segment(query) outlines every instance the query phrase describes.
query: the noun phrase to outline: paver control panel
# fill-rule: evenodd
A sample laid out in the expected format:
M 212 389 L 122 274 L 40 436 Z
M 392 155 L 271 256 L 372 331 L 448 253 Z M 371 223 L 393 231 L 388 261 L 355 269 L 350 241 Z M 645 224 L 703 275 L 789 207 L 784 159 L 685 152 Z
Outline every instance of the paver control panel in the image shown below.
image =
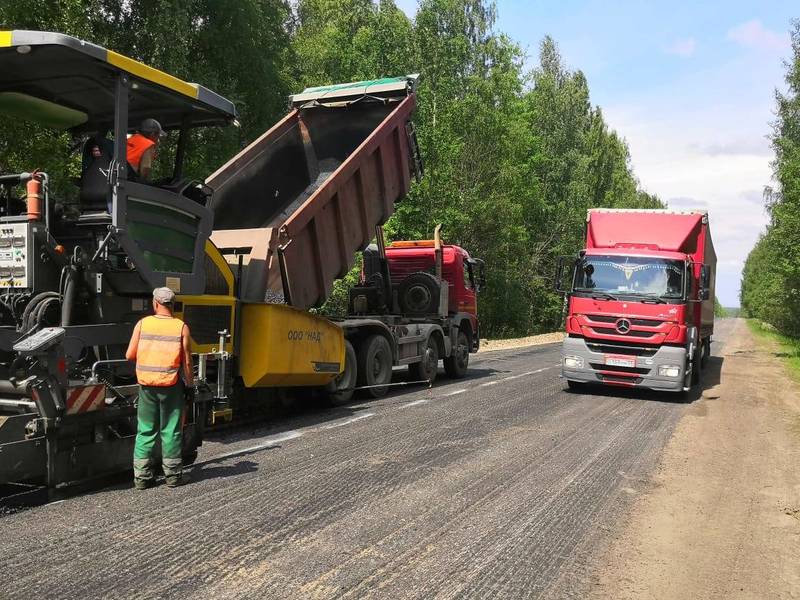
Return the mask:
M 29 278 L 33 275 L 30 271 L 29 256 L 31 252 L 30 235 L 30 223 L 0 223 L 0 288 L 29 288 Z

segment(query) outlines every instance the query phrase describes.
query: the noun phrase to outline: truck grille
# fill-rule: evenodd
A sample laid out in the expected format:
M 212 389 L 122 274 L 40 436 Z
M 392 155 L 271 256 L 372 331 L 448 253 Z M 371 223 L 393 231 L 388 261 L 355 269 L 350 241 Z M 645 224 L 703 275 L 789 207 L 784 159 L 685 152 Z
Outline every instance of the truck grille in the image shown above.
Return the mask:
M 645 338 L 649 338 L 658 333 L 658 332 L 645 331 L 635 330 L 631 330 L 624 334 L 622 334 L 613 328 L 597 327 L 591 328 L 596 332 L 603 335 L 624 335 L 628 337 Z
M 633 326 L 656 327 L 664 323 L 664 321 L 640 318 L 627 318 Z M 610 315 L 602 315 L 591 314 L 586 315 L 589 320 L 600 323 L 615 323 L 621 318 L 626 318 L 628 317 L 621 317 Z
M 586 344 L 590 351 L 605 354 L 618 354 L 648 357 L 655 355 L 658 349 L 657 347 L 652 347 L 637 345 L 633 345 L 621 342 L 606 340 L 599 342 L 594 342 L 587 340 Z

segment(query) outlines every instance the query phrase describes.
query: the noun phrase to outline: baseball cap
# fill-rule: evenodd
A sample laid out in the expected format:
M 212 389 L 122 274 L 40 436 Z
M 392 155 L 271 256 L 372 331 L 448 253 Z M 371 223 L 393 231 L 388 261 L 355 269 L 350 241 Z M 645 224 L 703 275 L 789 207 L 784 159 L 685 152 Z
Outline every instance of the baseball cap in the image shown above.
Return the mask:
M 140 125 L 139 130 L 142 134 L 156 134 L 160 137 L 167 135 L 163 130 L 160 123 L 155 119 L 151 118 L 147 118 L 142 121 Z
M 175 295 L 171 289 L 167 287 L 161 287 L 153 289 L 153 297 L 156 302 L 162 305 L 166 305 L 170 304 L 174 301 Z

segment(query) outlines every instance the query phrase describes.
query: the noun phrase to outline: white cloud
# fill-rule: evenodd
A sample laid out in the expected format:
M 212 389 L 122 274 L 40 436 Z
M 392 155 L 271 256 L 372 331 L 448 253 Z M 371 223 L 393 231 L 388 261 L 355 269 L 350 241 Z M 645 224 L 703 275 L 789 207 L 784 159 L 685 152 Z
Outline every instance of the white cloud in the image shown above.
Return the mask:
M 782 51 L 787 50 L 790 46 L 790 39 L 788 34 L 773 31 L 768 29 L 758 20 L 751 20 L 730 29 L 727 33 L 727 39 L 745 47 L 754 48 L 758 50 L 769 51 Z
M 773 153 L 768 139 L 765 134 L 764 136 L 748 138 L 730 139 L 701 144 L 693 144 L 692 149 L 697 151 L 702 154 L 706 154 L 712 156 L 737 156 L 744 155 L 772 157 Z
M 719 261 L 717 294 L 725 306 L 737 306 L 741 269 L 748 254 L 768 221 L 761 199 L 763 186 L 771 182 L 770 157 L 751 154 L 710 154 L 702 150 L 706 140 L 719 133 L 726 123 L 736 119 L 728 110 L 710 117 L 707 113 L 678 111 L 668 114 L 665 107 L 653 105 L 625 106 L 608 106 L 604 112 L 611 125 L 624 135 L 630 146 L 634 171 L 647 191 L 655 193 L 673 209 L 682 210 L 695 208 L 709 211 L 712 233 Z
M 695 52 L 697 46 L 696 39 L 689 37 L 691 38 L 682 38 L 674 41 L 664 50 L 668 54 L 679 56 L 685 58 L 691 57 Z
M 673 76 L 666 76 L 653 85 L 625 94 L 617 92 L 613 102 L 603 104 L 604 114 L 611 126 L 627 139 L 631 151 L 633 168 L 643 187 L 677 209 L 700 208 L 709 210 L 712 233 L 718 257 L 717 295 L 725 306 L 737 306 L 742 265 L 768 220 L 762 197 L 764 186 L 773 184 L 770 162 L 773 158 L 768 138 L 774 118 L 774 90 L 783 80 L 782 60 L 786 50 L 769 47 L 762 51 L 741 53 L 728 59 L 677 71 Z

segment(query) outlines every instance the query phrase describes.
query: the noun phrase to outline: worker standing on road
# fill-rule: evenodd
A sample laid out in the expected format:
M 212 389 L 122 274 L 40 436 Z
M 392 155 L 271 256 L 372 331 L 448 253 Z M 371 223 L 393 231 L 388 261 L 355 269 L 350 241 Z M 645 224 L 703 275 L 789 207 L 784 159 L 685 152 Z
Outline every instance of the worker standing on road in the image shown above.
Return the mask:
M 127 160 L 130 166 L 135 170 L 137 175 L 143 180 L 149 179 L 158 143 L 160 139 L 164 134 L 160 123 L 156 119 L 148 118 L 143 120 L 139 128 L 138 132 L 130 136 L 127 141 Z
M 184 385 L 180 379 L 181 371 L 186 385 L 192 385 L 193 377 L 189 328 L 181 320 L 174 317 L 172 309 L 175 295 L 171 288 L 161 287 L 153 290 L 153 309 L 155 314 L 144 318 L 135 326 L 126 355 L 127 360 L 136 361 L 136 375 L 140 388 L 138 400 L 138 426 L 134 452 L 134 481 L 136 489 L 145 489 L 154 483 L 154 466 L 153 453 L 156 440 L 160 435 L 162 464 L 168 487 L 175 487 L 186 482 L 182 470 L 182 416 L 184 405 Z

